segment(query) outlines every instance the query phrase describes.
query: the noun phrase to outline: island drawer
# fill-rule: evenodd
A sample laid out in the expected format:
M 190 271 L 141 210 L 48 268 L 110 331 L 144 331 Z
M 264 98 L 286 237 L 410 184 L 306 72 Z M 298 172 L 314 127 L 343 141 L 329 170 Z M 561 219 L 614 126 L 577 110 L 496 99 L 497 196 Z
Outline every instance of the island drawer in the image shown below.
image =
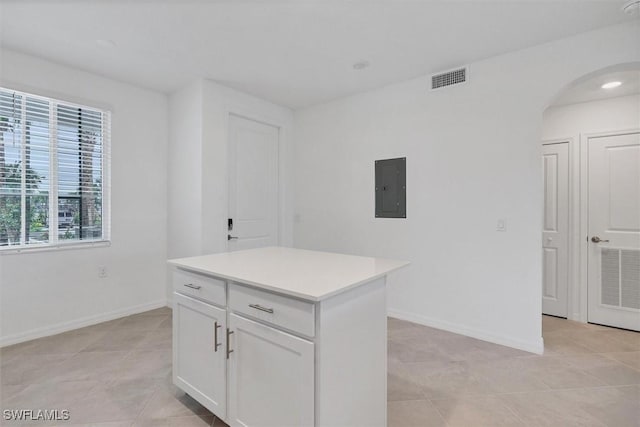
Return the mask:
M 244 314 L 257 319 L 309 337 L 315 337 L 315 304 L 251 287 L 230 283 L 229 288 L 229 308 L 236 312 Z
M 180 269 L 176 269 L 173 273 L 173 287 L 176 292 L 193 297 L 222 306 L 226 305 L 226 299 L 225 282 L 221 280 L 200 274 Z

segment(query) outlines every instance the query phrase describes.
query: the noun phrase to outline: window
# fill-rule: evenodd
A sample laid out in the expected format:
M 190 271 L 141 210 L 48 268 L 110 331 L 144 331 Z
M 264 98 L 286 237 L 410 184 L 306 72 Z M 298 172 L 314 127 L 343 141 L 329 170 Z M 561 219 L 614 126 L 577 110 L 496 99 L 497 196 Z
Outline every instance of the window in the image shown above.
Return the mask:
M 109 174 L 110 112 L 7 89 L 0 87 L 0 251 L 65 245 L 109 240 Z

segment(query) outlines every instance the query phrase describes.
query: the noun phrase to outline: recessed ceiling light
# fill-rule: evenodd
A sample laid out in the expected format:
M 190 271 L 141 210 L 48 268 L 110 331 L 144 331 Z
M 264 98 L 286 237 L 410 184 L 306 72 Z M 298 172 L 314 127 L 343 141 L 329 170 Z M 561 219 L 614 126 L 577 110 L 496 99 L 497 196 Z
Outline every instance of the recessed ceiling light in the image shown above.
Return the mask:
M 606 83 L 601 86 L 602 89 L 612 89 L 618 87 L 622 84 L 620 81 L 612 81 Z
M 98 39 L 97 41 L 96 39 L 96 43 L 99 47 L 106 48 L 114 48 L 116 47 L 116 43 L 112 40 L 108 39 Z
M 362 60 L 364 61 L 360 61 L 353 64 L 353 68 L 356 70 L 361 70 L 366 68 L 370 66 L 370 62 L 366 61 Z

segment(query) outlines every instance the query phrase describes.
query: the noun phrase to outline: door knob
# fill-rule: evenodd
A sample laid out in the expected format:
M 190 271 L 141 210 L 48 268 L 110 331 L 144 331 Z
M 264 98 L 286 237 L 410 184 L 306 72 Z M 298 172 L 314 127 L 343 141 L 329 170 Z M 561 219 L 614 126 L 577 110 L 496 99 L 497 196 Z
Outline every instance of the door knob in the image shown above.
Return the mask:
M 227 239 L 230 240 L 234 239 L 238 239 L 238 237 L 232 236 L 229 234 L 228 233 Z
M 608 240 L 604 240 L 597 236 L 593 236 L 591 239 L 592 242 L 595 243 L 607 243 L 610 241 Z

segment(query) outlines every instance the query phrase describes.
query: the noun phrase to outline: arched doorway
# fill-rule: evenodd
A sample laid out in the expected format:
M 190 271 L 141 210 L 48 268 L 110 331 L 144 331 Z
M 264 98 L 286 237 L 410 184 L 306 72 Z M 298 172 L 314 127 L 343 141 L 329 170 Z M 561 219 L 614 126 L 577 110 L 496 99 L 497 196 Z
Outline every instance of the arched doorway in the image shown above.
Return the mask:
M 579 78 L 559 92 L 544 112 L 542 134 L 544 204 L 542 249 L 543 255 L 542 312 L 546 314 L 583 322 L 589 322 L 636 330 L 640 330 L 640 63 L 627 63 L 604 68 Z

